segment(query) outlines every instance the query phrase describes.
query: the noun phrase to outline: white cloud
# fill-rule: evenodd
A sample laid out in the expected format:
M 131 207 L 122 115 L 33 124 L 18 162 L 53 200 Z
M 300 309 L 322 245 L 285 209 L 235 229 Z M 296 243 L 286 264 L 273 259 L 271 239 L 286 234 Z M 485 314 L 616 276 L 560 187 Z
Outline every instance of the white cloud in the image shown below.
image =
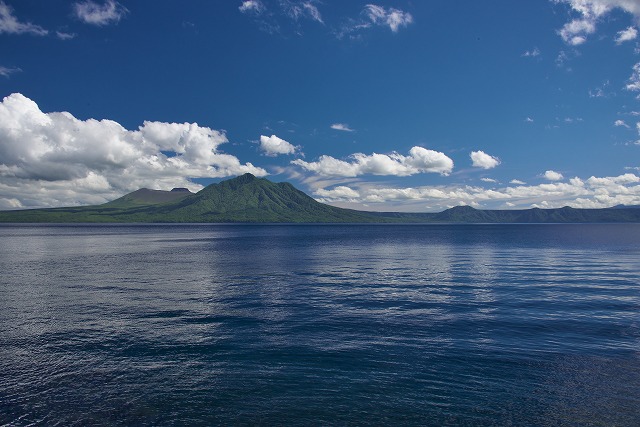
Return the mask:
M 489 183 L 498 183 L 498 181 L 494 179 L 485 177 L 481 178 L 481 181 Z
M 564 178 L 562 174 L 558 172 L 551 170 L 547 170 L 543 175 L 544 178 L 551 181 L 558 181 L 563 179 Z
M 640 204 L 640 177 L 629 173 L 616 177 L 591 177 L 586 180 L 575 177 L 566 182 L 549 183 L 527 186 L 520 181 L 516 181 L 517 186 L 508 186 L 501 188 L 487 188 L 472 186 L 431 186 L 400 188 L 386 187 L 368 183 L 357 183 L 347 187 L 336 187 L 332 190 L 318 189 L 313 194 L 319 197 L 322 201 L 346 207 L 387 211 L 391 210 L 414 211 L 439 211 L 456 205 L 469 205 L 489 209 L 521 209 L 535 207 L 556 208 L 568 205 L 577 208 L 604 208 L 620 204 L 631 205 Z
M 413 22 L 413 16 L 409 13 L 392 7 L 387 10 L 385 7 L 373 4 L 367 4 L 363 9 L 358 19 L 349 19 L 336 33 L 337 38 L 341 38 L 347 35 L 352 38 L 360 38 L 359 32 L 376 26 L 387 27 L 393 32 L 398 32 L 401 27 L 406 27 Z
M 56 37 L 57 37 L 61 40 L 69 40 L 74 38 L 78 35 L 74 33 L 69 33 L 58 31 L 56 31 Z
M 555 3 L 562 3 L 567 4 L 576 12 L 580 15 L 580 19 L 574 19 L 563 26 L 559 33 L 565 42 L 570 45 L 576 46 L 584 43 L 589 35 L 595 33 L 598 21 L 613 10 L 618 9 L 631 14 L 638 20 L 640 20 L 640 3 L 636 0 L 551 0 Z M 626 30 L 619 32 L 617 40 L 618 43 L 635 38 L 631 27 Z
M 413 22 L 413 18 L 411 14 L 394 8 L 385 9 L 384 7 L 372 4 L 367 4 L 364 9 L 363 13 L 372 24 L 386 26 L 390 28 L 392 32 L 397 32 L 400 27 L 407 26 Z
M 637 63 L 632 67 L 633 71 L 631 76 L 630 77 L 626 86 L 626 89 L 630 91 L 640 91 L 640 62 L 638 63 Z
M 618 32 L 617 34 L 616 43 L 620 44 L 624 42 L 633 40 L 637 38 L 638 33 L 636 28 L 631 26 L 626 29 Z
M 0 76 L 7 77 L 8 77 L 12 74 L 22 71 L 20 68 L 14 67 L 8 67 L 0 66 Z
M 260 137 L 260 148 L 266 155 L 271 156 L 276 156 L 282 154 L 294 154 L 299 148 L 286 141 L 280 138 L 275 135 L 272 135 L 269 137 L 262 135 Z
M 600 87 L 596 87 L 594 90 L 590 89 L 588 93 L 589 93 L 589 97 L 594 98 L 603 98 L 608 97 L 607 89 L 610 85 L 610 81 L 609 80 L 605 80 Z
M 630 128 L 630 127 L 625 121 L 621 120 L 617 120 L 614 122 L 614 126 L 617 127 L 621 127 Z
M 420 173 L 432 172 L 447 175 L 453 170 L 453 161 L 443 153 L 416 146 L 409 151 L 409 156 L 404 156 L 394 152 L 388 155 L 375 153 L 368 155 L 361 153 L 357 153 L 350 156 L 350 161 L 339 160 L 327 155 L 321 156 L 317 162 L 308 162 L 298 159 L 290 162 L 306 170 L 325 176 L 348 177 L 354 177 L 367 174 L 378 175 L 408 176 Z
M 568 44 L 574 46 L 580 45 L 586 42 L 587 36 L 595 32 L 595 22 L 590 19 L 584 18 L 586 19 L 579 19 L 573 20 L 563 26 L 559 33 L 564 41 Z
M 126 8 L 114 0 L 108 0 L 102 5 L 94 2 L 91 0 L 86 0 L 86 1 L 75 3 L 73 7 L 75 16 L 83 22 L 87 24 L 101 26 L 118 23 L 128 12 Z
M 36 103 L 20 94 L 11 94 L 0 103 L 0 199 L 18 199 L 24 207 L 69 205 L 101 203 L 142 187 L 165 189 L 184 186 L 196 190 L 202 187 L 192 182 L 190 178 L 234 176 L 249 172 L 262 177 L 268 172 L 249 163 L 243 164 L 234 156 L 220 152 L 218 147 L 228 141 L 225 133 L 192 123 L 167 123 L 146 121 L 135 131 L 128 130 L 112 120 L 80 120 L 67 112 L 43 113 Z
M 496 157 L 489 155 L 482 151 L 474 151 L 470 153 L 470 157 L 472 160 L 472 166 L 481 168 L 486 169 L 490 169 L 495 167 L 500 164 L 500 160 Z
M 348 124 L 342 123 L 335 123 L 330 126 L 330 128 L 336 130 L 350 132 L 354 132 L 354 129 L 351 129 Z
M 526 183 L 520 180 L 516 179 L 512 179 L 510 182 L 510 184 L 519 185 L 525 185 Z
M 524 121 L 528 123 L 532 123 L 535 121 L 530 117 L 526 117 Z
M 320 189 L 313 193 L 323 198 L 336 199 L 347 199 L 345 200 L 360 198 L 360 194 L 356 191 L 348 187 L 344 186 L 338 186 L 330 190 Z
M 533 50 L 529 51 L 526 51 L 520 56 L 525 57 L 538 57 L 541 53 L 541 52 L 536 46 Z
M 0 1 L 0 33 L 15 34 L 29 34 L 41 36 L 47 35 L 48 31 L 41 27 L 28 22 L 19 22 L 17 18 L 13 15 L 13 11 L 11 7 L 7 5 L 4 1 Z
M 321 15 L 317 7 L 313 3 L 315 2 L 313 1 L 294 2 L 290 0 L 280 0 L 280 4 L 282 8 L 286 15 L 295 20 L 297 20 L 302 17 L 310 19 L 316 21 L 320 23 L 324 23 Z
M 263 4 L 260 0 L 246 0 L 239 6 L 239 10 L 244 13 L 252 13 L 259 14 L 263 12 L 265 8 Z

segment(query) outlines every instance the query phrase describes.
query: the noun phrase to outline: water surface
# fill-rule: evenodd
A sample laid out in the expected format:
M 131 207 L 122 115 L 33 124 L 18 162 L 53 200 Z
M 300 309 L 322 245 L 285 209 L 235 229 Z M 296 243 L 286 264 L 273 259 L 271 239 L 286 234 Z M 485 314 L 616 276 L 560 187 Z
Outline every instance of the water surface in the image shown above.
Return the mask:
M 640 419 L 640 224 L 549 224 L 543 225 L 111 225 L 94 226 L 7 225 L 0 229 L 0 425 L 86 425 L 343 424 L 636 426 Z

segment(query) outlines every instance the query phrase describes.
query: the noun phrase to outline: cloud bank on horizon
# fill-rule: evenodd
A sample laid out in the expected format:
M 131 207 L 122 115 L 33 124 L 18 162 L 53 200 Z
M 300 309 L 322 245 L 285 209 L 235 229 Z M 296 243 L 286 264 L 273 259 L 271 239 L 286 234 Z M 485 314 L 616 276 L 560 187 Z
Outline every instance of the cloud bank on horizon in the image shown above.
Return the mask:
M 249 173 L 259 176 L 267 175 L 266 170 L 248 163 L 243 164 L 234 156 L 220 152 L 219 146 L 229 141 L 223 132 L 200 126 L 196 123 L 170 123 L 145 121 L 136 131 L 127 130 L 118 123 L 110 120 L 80 120 L 67 112 L 43 113 L 35 102 L 20 94 L 13 94 L 4 98 L 0 106 L 0 192 L 3 196 L 0 208 L 40 206 L 62 206 L 103 203 L 140 188 L 167 189 L 185 187 L 197 191 L 203 187 L 190 180 L 199 177 L 226 177 Z
M 142 187 L 165 189 L 184 186 L 196 192 L 208 183 L 245 173 L 291 181 L 321 201 L 355 209 L 414 211 L 434 211 L 461 204 L 482 208 L 575 207 L 596 208 L 620 204 L 640 205 L 640 58 L 640 2 L 633 0 L 548 0 L 556 17 L 545 17 L 544 5 L 526 5 L 537 12 L 538 25 L 523 27 L 508 49 L 489 34 L 502 34 L 495 26 L 512 21 L 506 14 L 483 34 L 482 7 L 467 17 L 465 8 L 388 1 L 324 2 L 313 0 L 239 0 L 222 4 L 182 5 L 179 20 L 170 12 L 144 10 L 140 5 L 109 0 L 77 0 L 63 12 L 50 5 L 23 4 L 15 0 L 0 0 L 0 41 L 10 48 L 0 62 L 0 181 L 0 209 L 100 204 Z M 451 21 L 476 21 L 475 33 L 452 30 Z M 184 37 L 178 60 L 167 54 L 169 45 Z M 610 63 L 596 56 L 602 51 L 616 57 Z M 467 71 L 471 56 L 478 65 L 474 74 Z M 77 85 L 88 92 L 82 101 Z M 39 55 L 42 49 L 52 49 L 50 55 Z M 148 50 L 159 55 L 139 55 Z

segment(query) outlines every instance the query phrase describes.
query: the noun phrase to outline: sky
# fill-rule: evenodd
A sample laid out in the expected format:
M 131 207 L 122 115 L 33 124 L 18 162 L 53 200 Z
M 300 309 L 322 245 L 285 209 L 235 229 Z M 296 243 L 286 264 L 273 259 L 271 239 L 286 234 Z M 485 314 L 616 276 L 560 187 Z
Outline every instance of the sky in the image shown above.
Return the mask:
M 283 0 L 167 1 L 139 0 L 0 0 L 0 210 L 100 204 L 144 187 L 167 190 L 181 186 L 197 192 L 206 185 L 246 173 L 278 182 L 286 181 L 320 201 L 337 206 L 376 211 L 434 212 L 462 204 L 488 210 L 563 207 L 596 208 L 640 203 L 640 0 L 403 0 L 393 1 Z

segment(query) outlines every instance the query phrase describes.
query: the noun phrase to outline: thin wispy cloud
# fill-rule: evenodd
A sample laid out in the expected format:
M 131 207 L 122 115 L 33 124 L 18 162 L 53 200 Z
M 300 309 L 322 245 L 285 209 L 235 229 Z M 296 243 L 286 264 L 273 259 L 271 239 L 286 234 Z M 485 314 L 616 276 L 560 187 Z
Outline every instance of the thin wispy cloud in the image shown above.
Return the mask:
M 20 68 L 16 67 L 10 67 L 0 66 L 0 76 L 7 77 L 7 78 L 11 76 L 12 74 L 17 73 L 22 71 Z
M 413 16 L 409 13 L 392 7 L 387 9 L 383 6 L 372 4 L 366 4 L 358 17 L 354 18 L 348 18 L 339 29 L 335 31 L 336 37 L 340 39 L 345 37 L 356 38 L 360 38 L 363 32 L 376 27 L 388 28 L 391 32 L 396 33 L 402 28 L 408 26 L 414 22 Z
M 99 26 L 103 26 L 112 24 L 116 24 L 129 12 L 126 8 L 115 0 L 108 0 L 101 4 L 90 0 L 76 3 L 73 6 L 75 16 L 81 21 L 87 24 Z
M 640 61 L 632 67 L 632 73 L 628 80 L 626 87 L 625 85 L 626 90 L 635 92 L 640 91 Z
M 605 98 L 609 96 L 608 90 L 610 86 L 610 82 L 611 81 L 607 80 L 600 86 L 589 90 L 589 97 L 594 98 Z
M 0 1 L 0 33 L 13 34 L 19 35 L 20 34 L 29 34 L 39 36 L 44 36 L 48 34 L 48 30 L 45 29 L 38 25 L 33 24 L 29 22 L 20 22 L 17 17 L 13 13 L 13 9 L 3 1 Z
M 320 12 L 313 1 L 304 1 L 280 0 L 280 5 L 285 14 L 296 21 L 302 18 L 309 19 L 320 23 L 324 23 Z
M 263 3 L 259 0 L 246 0 L 239 6 L 239 10 L 243 13 L 260 14 L 265 11 L 265 7 Z
M 529 51 L 525 51 L 521 56 L 524 57 L 530 57 L 535 58 L 541 55 L 541 51 L 536 47 L 534 49 Z
M 371 4 L 365 6 L 363 13 L 373 25 L 387 26 L 391 31 L 396 32 L 402 27 L 405 27 L 414 22 L 411 14 L 392 7 L 388 9 L 382 6 Z
M 349 132 L 354 132 L 355 130 L 351 128 L 350 127 L 348 124 L 344 123 L 335 123 L 330 126 L 330 128 L 335 130 Z
M 56 31 L 56 37 L 61 40 L 69 40 L 74 38 L 78 35 L 74 33 L 69 33 L 60 31 Z

